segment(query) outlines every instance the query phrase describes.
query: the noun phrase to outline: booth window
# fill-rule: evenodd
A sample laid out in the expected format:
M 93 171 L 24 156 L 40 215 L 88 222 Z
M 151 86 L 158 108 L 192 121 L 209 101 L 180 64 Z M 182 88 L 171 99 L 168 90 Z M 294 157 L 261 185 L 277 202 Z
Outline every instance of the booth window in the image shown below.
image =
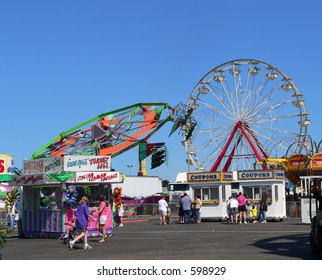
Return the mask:
M 242 191 L 245 196 L 246 194 L 249 199 L 260 200 L 262 197 L 262 192 L 264 191 L 268 194 L 268 198 L 271 198 L 272 196 L 272 190 L 271 186 L 267 186 L 243 186 L 243 191 Z M 278 186 L 275 186 L 275 197 L 276 195 L 276 187 Z
M 275 194 L 275 201 L 278 201 L 278 185 L 274 185 L 275 192 L 274 190 Z
M 218 204 L 219 202 L 219 188 L 218 186 L 215 186 L 211 187 L 201 187 L 193 188 L 193 197 L 197 196 L 195 195 L 200 195 L 203 202 L 204 201 L 210 201 Z

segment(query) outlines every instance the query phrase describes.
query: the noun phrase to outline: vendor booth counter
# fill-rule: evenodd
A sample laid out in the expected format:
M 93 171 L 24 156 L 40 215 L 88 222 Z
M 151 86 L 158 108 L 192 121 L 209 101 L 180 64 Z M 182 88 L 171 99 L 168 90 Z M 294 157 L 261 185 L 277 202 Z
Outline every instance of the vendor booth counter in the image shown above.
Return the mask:
M 23 210 L 23 217 L 21 225 L 21 230 L 23 237 L 28 238 L 58 238 L 65 234 L 70 227 L 71 221 L 74 216 L 75 209 L 69 209 L 65 211 L 57 210 L 53 211 L 40 209 L 42 210 Z M 96 228 L 96 222 L 89 217 L 88 232 L 88 237 L 94 237 L 101 236 L 101 234 Z M 112 212 L 109 206 L 109 209 L 107 215 L 108 218 L 106 224 L 106 235 L 113 235 L 113 229 Z M 95 212 L 96 208 L 94 209 L 90 208 L 91 212 Z M 94 215 L 95 221 L 99 217 Z
M 88 160 L 85 156 L 79 157 L 73 157 L 65 158 L 65 166 L 71 161 L 81 162 L 82 166 L 77 167 L 79 171 L 70 170 L 61 167 L 62 163 L 58 158 L 41 159 L 33 160 L 31 165 L 29 160 L 24 166 L 25 174 L 15 176 L 11 183 L 17 186 L 23 186 L 23 208 L 20 214 L 21 219 L 19 222 L 19 236 L 27 238 L 58 238 L 66 233 L 76 210 L 80 199 L 85 195 L 89 197 L 89 201 L 88 205 L 92 213 L 97 209 L 100 202 L 96 200 L 97 194 L 103 194 L 106 202 L 109 206 L 106 225 L 106 231 L 107 235 L 112 235 L 113 231 L 113 215 L 111 207 L 113 204 L 112 183 L 119 183 L 123 182 L 123 177 L 119 172 L 111 171 L 91 171 L 96 169 L 93 165 L 102 161 L 101 157 L 89 157 Z M 96 228 L 98 216 L 94 216 L 95 220 L 89 218 L 88 231 L 89 229 L 88 237 L 102 236 Z M 91 160 L 94 158 L 99 160 Z

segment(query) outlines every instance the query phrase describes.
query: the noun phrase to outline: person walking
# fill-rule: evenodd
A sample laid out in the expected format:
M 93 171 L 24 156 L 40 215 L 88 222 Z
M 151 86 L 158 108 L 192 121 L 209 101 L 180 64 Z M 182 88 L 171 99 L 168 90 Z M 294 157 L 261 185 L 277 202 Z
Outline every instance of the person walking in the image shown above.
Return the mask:
M 164 196 L 162 195 L 160 200 L 158 202 L 158 208 L 160 223 L 160 225 L 166 225 L 166 222 L 165 217 L 167 213 L 168 204 L 167 201 L 166 201 Z
M 69 246 L 70 250 L 73 250 L 73 247 L 76 242 L 82 238 L 84 238 L 84 249 L 92 249 L 92 248 L 88 243 L 87 237 L 88 233 L 88 228 L 87 230 L 88 224 L 88 218 L 90 217 L 94 220 L 95 220 L 92 216 L 87 204 L 88 202 L 88 198 L 87 196 L 83 196 L 81 200 L 80 199 L 79 204 L 76 211 L 76 226 L 79 231 L 81 231 L 81 235 L 80 233 L 74 240 L 69 241 Z
M 104 243 L 105 242 L 107 237 L 106 232 L 106 224 L 107 220 L 108 206 L 105 201 L 105 198 L 103 194 L 99 194 L 98 197 L 98 201 L 99 199 L 100 203 L 97 210 L 93 213 L 95 215 L 99 215 L 98 222 L 98 230 L 101 232 L 102 236 L 101 240 L 97 241 L 100 243 Z
M 184 193 L 183 197 L 181 201 L 182 201 L 183 210 L 184 214 L 184 223 L 186 224 L 190 224 L 191 222 L 191 216 L 190 218 L 191 212 L 191 204 L 192 202 L 190 196 L 186 193 Z
M 117 211 L 117 216 L 116 221 L 117 219 L 116 226 L 119 227 L 123 227 L 123 220 L 124 212 L 123 201 L 120 205 L 119 209 Z

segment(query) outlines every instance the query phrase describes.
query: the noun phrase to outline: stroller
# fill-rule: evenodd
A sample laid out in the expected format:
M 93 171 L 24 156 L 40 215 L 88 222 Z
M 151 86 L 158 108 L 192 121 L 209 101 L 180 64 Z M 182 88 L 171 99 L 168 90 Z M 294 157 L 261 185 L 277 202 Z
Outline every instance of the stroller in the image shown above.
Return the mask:
M 170 207 L 167 207 L 167 212 L 165 216 L 165 220 L 166 224 L 173 224 L 173 221 L 171 217 L 171 211 Z
M 79 233 L 76 226 L 76 220 L 74 219 L 73 218 L 72 223 L 63 223 L 67 226 L 71 226 L 70 227 L 67 231 L 65 235 L 61 237 L 63 240 L 64 244 L 69 244 L 69 240 L 70 241 L 74 240 Z M 81 241 L 83 241 L 82 238 Z

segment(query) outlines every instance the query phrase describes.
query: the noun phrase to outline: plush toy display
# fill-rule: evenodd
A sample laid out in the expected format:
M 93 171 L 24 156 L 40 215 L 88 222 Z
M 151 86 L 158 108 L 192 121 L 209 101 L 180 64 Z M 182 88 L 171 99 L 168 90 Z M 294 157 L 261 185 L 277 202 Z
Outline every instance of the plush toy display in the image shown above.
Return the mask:
M 115 208 L 118 211 L 119 210 L 122 204 L 122 188 L 120 187 L 116 187 L 113 192 L 113 193 Z
M 77 187 L 72 185 L 70 185 L 66 187 L 66 203 L 70 205 L 73 209 L 74 208 L 76 207 L 77 195 L 78 197 Z

